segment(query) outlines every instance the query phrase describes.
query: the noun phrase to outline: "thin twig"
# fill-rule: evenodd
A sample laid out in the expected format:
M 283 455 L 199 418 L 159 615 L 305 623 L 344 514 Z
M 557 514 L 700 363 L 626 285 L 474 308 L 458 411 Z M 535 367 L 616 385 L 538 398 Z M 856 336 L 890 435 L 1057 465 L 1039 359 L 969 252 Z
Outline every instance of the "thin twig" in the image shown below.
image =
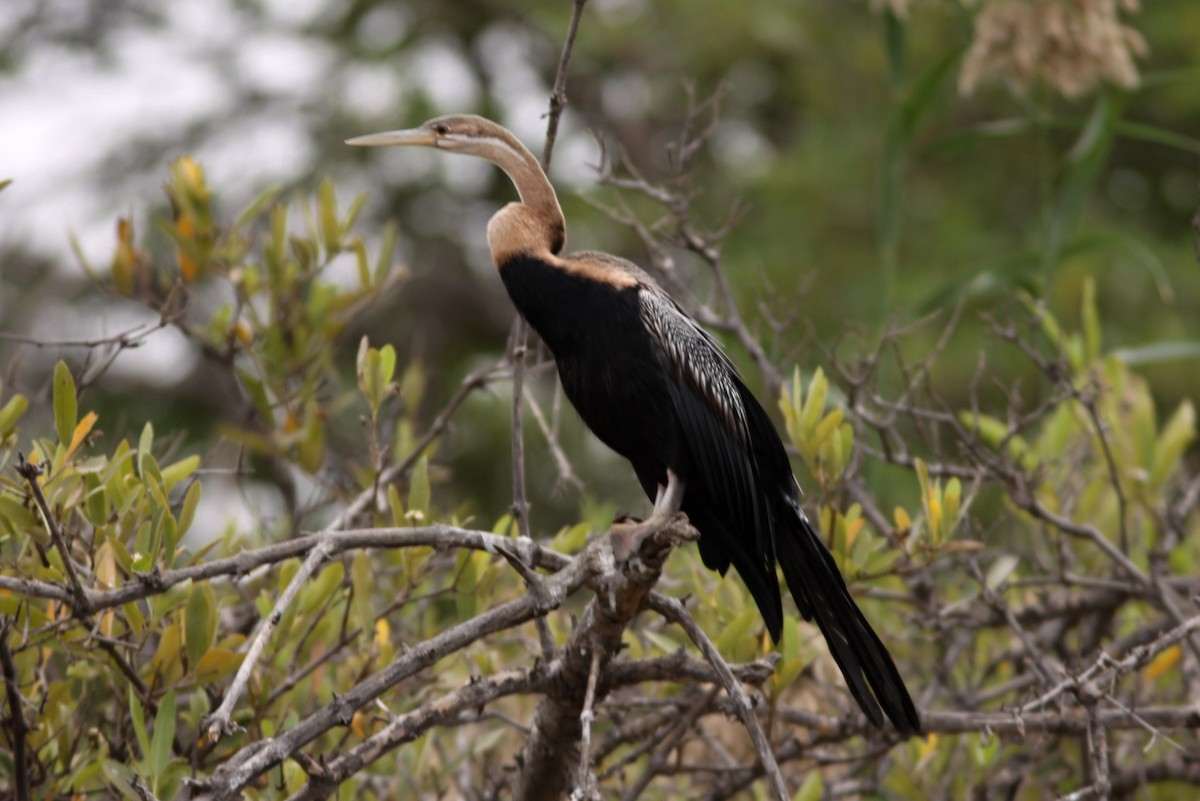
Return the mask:
M 194 796 L 198 799 L 231 799 L 256 778 L 295 753 L 300 748 L 336 726 L 349 724 L 355 711 L 372 702 L 386 691 L 444 658 L 491 634 L 516 627 L 562 604 L 566 599 L 600 572 L 603 561 L 603 540 L 597 540 L 543 583 L 543 591 L 536 596 L 530 593 L 490 609 L 469 620 L 451 627 L 420 643 L 382 670 L 378 671 L 305 718 L 291 728 L 270 739 L 246 745 L 221 765 L 208 780 L 198 784 L 209 793 Z
M 27 462 L 22 454 L 18 454 L 17 473 L 26 480 L 49 533 L 54 546 L 59 553 L 69 580 L 74 600 L 74 612 L 83 618 L 91 613 L 91 605 L 77 574 L 74 563 L 60 528 L 42 491 L 38 478 L 43 472 L 43 466 Z
M 526 670 L 507 670 L 484 679 L 474 680 L 442 697 L 404 714 L 392 716 L 388 724 L 359 744 L 316 770 L 308 769 L 309 782 L 303 789 L 291 795 L 287 801 L 319 801 L 332 795 L 342 781 L 401 745 L 412 741 L 434 726 L 454 721 L 468 711 L 482 708 L 492 701 L 506 696 L 538 691 L 546 682 L 549 674 L 543 663 Z
M 324 530 L 333 531 L 346 528 L 362 512 L 369 507 L 373 508 L 377 498 L 379 487 L 385 487 L 413 467 L 433 441 L 444 432 L 459 407 L 474 390 L 484 385 L 507 364 L 505 359 L 474 371 L 466 376 L 455 393 L 408 455 L 401 461 L 384 470 L 373 486 L 360 493 Z
M 220 706 L 204 721 L 203 726 L 211 739 L 216 740 L 225 735 L 235 733 L 239 728 L 232 722 L 232 713 L 254 670 L 271 634 L 312 574 L 334 551 L 334 539 L 329 535 L 321 535 L 293 578 L 278 599 L 270 614 L 261 621 L 249 648 Z
M 569 100 L 565 90 L 570 61 L 572 56 L 579 25 L 587 0 L 574 0 L 572 13 L 557 68 L 549 105 L 547 130 L 541 163 L 543 169 L 548 171 L 557 137 L 559 119 Z
M 669 620 L 681 626 L 717 673 L 726 692 L 733 702 L 738 715 L 747 729 L 777 801 L 787 801 L 790 797 L 770 743 L 750 704 L 749 699 L 719 651 L 679 600 L 656 595 L 650 598 L 650 606 Z
M 140 777 L 134 776 L 130 782 L 130 785 L 141 801 L 158 801 L 156 796 Z
M 581 732 L 580 745 L 580 757 L 575 787 L 570 796 L 571 801 L 588 801 L 599 797 L 595 785 L 595 776 L 591 767 L 590 755 L 592 723 L 595 717 L 594 709 L 597 679 L 600 671 L 601 653 L 600 648 L 593 648 L 583 706 L 580 715 Z
M 518 314 L 514 321 L 509 357 L 512 367 L 511 445 L 512 515 L 517 524 L 519 536 L 530 539 L 529 506 L 526 493 L 523 424 L 524 378 L 525 376 L 528 330 L 527 322 Z
M 3 679 L 9 710 L 10 743 L 12 748 L 12 759 L 15 772 L 15 801 L 29 801 L 30 797 L 29 775 L 26 737 L 30 731 L 25 715 L 15 667 L 7 639 L 12 620 L 6 617 L 0 620 L 0 675 Z

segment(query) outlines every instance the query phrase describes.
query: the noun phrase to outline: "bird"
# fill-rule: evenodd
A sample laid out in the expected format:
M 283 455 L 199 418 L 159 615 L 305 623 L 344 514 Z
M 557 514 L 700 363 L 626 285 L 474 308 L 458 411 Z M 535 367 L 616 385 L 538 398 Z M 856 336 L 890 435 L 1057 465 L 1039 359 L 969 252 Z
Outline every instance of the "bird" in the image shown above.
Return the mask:
M 777 564 L 802 616 L 818 625 L 854 699 L 873 726 L 882 727 L 884 714 L 904 737 L 920 733 L 921 721 L 894 661 L 852 597 L 833 558 L 801 506 L 801 493 L 777 429 L 714 338 L 644 270 L 624 259 L 595 250 L 565 254 L 566 222 L 554 189 L 538 160 L 509 130 L 490 120 L 467 113 L 434 117 L 415 128 L 370 134 L 346 140 L 348 145 L 365 147 L 418 146 L 483 158 L 498 166 L 515 186 L 519 199 L 502 207 L 487 223 L 487 241 L 495 266 L 513 304 L 553 354 L 564 392 L 592 434 L 629 462 L 649 499 L 675 498 L 699 534 L 698 547 L 703 564 L 724 576 L 732 565 L 748 588 L 774 643 L 782 637 L 783 613 Z

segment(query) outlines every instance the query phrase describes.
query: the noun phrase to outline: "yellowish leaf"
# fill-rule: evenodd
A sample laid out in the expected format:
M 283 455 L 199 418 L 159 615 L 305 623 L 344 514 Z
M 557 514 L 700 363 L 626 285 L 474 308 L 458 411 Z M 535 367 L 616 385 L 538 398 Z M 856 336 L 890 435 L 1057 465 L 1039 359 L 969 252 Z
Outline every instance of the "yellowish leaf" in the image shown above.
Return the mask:
M 864 518 L 857 518 L 853 519 L 847 519 L 845 525 L 845 535 L 846 551 L 849 552 L 853 547 L 856 539 L 866 522 Z
M 1177 644 L 1166 649 L 1155 657 L 1149 664 L 1146 669 L 1144 675 L 1145 680 L 1152 681 L 1157 679 L 1177 664 L 1181 658 L 1181 646 Z
M 195 677 L 198 684 L 210 684 L 220 680 L 234 673 L 240 666 L 244 658 L 244 654 L 240 654 L 223 647 L 213 647 L 205 652 L 198 661 L 195 668 Z
M 247 346 L 252 344 L 254 337 L 252 328 L 245 322 L 239 319 L 234 326 L 233 333 L 236 339 L 242 344 Z
M 116 583 L 117 569 L 115 555 L 111 543 L 106 541 L 97 548 L 95 563 L 95 576 L 97 589 L 105 590 L 113 588 Z M 101 614 L 99 623 L 100 633 L 111 638 L 113 632 L 114 612 L 110 609 Z
M 64 457 L 64 461 L 70 460 L 71 457 L 85 439 L 92 431 L 95 424 L 98 420 L 98 415 L 93 411 L 89 411 L 77 424 L 75 428 L 68 448 Z
M 918 751 L 918 767 L 923 767 L 932 757 L 936 752 L 939 739 L 938 734 L 935 732 L 929 734 L 920 745 Z
M 195 281 L 197 274 L 196 264 L 183 248 L 177 248 L 177 256 L 181 275 L 185 283 L 190 284 Z M 175 225 L 179 235 L 185 239 L 192 239 L 195 233 L 195 226 L 193 217 L 189 214 L 184 213 L 176 221 Z
M 183 156 L 176 161 L 184 186 L 189 191 L 202 197 L 206 197 L 208 192 L 203 168 L 190 156 Z

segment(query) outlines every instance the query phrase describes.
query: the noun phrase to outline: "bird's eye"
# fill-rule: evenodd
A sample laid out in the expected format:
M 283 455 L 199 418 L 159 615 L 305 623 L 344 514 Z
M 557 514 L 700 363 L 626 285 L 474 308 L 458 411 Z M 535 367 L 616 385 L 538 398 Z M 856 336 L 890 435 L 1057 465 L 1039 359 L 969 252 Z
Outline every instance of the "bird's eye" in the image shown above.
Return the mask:
M 448 133 L 449 127 L 444 123 L 438 123 L 433 126 L 434 132 L 439 135 L 444 135 Z

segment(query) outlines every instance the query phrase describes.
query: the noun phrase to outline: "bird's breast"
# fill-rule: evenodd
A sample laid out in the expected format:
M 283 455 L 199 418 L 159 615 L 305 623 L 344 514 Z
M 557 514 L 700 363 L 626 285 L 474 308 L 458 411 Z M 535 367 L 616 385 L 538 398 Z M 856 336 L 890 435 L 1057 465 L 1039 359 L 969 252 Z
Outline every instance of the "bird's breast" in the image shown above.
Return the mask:
M 651 335 L 641 317 L 637 286 L 623 286 L 580 271 L 565 270 L 549 261 L 521 255 L 500 264 L 499 272 L 512 301 L 554 355 L 565 392 L 587 426 L 608 446 L 636 463 L 650 457 L 646 448 L 672 448 L 671 416 L 667 377 L 654 352 Z

